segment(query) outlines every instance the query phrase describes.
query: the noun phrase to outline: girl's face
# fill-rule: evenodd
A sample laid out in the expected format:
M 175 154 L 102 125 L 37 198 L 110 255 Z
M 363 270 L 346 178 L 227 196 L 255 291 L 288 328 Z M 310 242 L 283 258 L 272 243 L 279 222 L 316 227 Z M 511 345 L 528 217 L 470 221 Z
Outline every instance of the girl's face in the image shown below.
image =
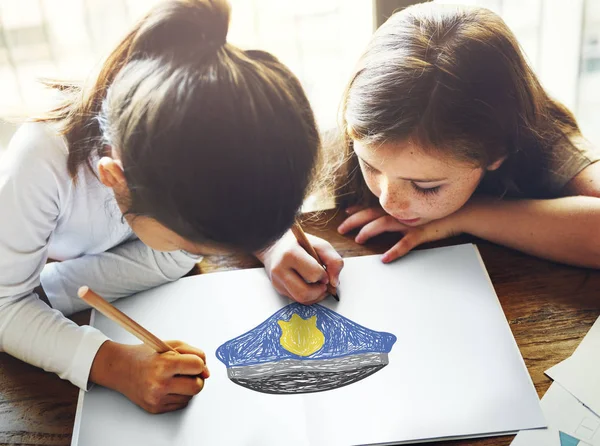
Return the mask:
M 223 248 L 209 244 L 200 244 L 189 241 L 179 235 L 155 219 L 147 216 L 136 216 L 126 213 L 130 193 L 124 173 L 122 164 L 115 150 L 112 150 L 112 157 L 105 156 L 100 159 L 97 167 L 100 181 L 106 186 L 112 189 L 118 205 L 131 229 L 144 244 L 157 251 L 170 251 L 183 250 L 193 254 L 203 255 L 222 254 L 228 251 Z
M 189 241 L 179 235 L 156 220 L 152 218 L 144 216 L 133 216 L 126 213 L 125 218 L 132 230 L 143 243 L 154 250 L 166 252 L 169 251 L 183 250 L 195 255 L 212 255 L 223 254 L 227 252 L 227 249 L 207 244 L 200 244 Z M 119 203 L 123 210 L 126 208 Z
M 485 174 L 486 169 L 433 153 L 426 153 L 408 140 L 388 142 L 376 146 L 366 145 L 355 139 L 354 151 L 358 158 L 363 175 L 371 192 L 379 198 L 380 205 L 387 213 L 408 226 L 418 226 L 447 216 L 459 210 L 469 199 Z M 487 170 L 493 170 L 501 166 L 502 160 L 487 168 Z

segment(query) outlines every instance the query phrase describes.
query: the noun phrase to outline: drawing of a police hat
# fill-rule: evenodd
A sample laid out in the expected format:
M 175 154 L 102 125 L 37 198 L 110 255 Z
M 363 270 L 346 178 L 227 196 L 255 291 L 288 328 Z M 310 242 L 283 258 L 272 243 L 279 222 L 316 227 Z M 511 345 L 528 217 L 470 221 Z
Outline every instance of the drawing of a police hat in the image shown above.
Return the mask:
M 294 303 L 281 309 L 255 328 L 221 345 L 216 352 L 216 357 L 227 366 L 228 377 L 235 383 L 258 392 L 277 394 L 294 394 L 324 391 L 345 386 L 366 378 L 386 366 L 389 362 L 388 355 L 397 338 L 391 333 L 374 331 L 358 324 L 321 305 L 306 306 Z

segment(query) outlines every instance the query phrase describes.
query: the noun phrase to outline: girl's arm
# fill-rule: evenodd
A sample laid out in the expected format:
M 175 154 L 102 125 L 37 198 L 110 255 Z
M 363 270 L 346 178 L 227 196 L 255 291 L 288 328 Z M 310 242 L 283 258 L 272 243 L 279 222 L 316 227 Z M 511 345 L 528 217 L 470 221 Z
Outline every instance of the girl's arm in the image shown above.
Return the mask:
M 465 209 L 465 213 L 457 225 L 458 232 L 463 232 L 543 258 L 573 265 L 595 268 L 600 268 L 600 198 L 585 196 L 573 196 L 547 200 L 489 201 L 474 202 Z
M 583 170 L 567 184 L 564 190 L 564 197 L 545 200 L 503 200 L 487 198 L 474 198 L 460 210 L 445 218 L 417 227 L 404 226 L 380 209 L 369 209 L 356 212 L 340 226 L 340 232 L 344 233 L 358 227 L 363 227 L 356 237 L 356 242 L 363 243 L 370 238 L 383 232 L 402 232 L 405 236 L 383 256 L 383 262 L 389 262 L 404 255 L 415 247 L 423 243 L 438 240 L 462 233 L 466 233 L 540 257 L 577 266 L 600 268 L 600 163 L 595 163 Z
M 566 197 L 548 200 L 501 201 L 497 202 L 488 201 L 476 202 L 467 211 L 464 217 L 464 232 L 541 257 L 556 261 L 574 265 L 595 268 L 600 268 L 600 163 L 594 163 L 583 170 L 566 185 L 563 192 Z
M 39 278 L 47 258 L 47 246 L 60 214 L 60 197 L 68 194 L 69 180 L 60 150 L 49 138 L 40 126 L 26 125 L 18 130 L 0 161 L 0 350 L 31 364 L 53 372 L 82 388 L 87 388 L 88 375 L 95 353 L 108 338 L 92 327 L 80 327 L 43 303 L 32 291 L 40 282 Z
M 52 306 L 67 315 L 89 308 L 87 304 L 77 297 L 77 291 L 80 286 L 87 285 L 107 300 L 111 301 L 179 279 L 193 268 L 194 264 L 199 261 L 199 257 L 187 254 L 182 251 L 168 252 L 159 252 L 148 247 L 136 238 L 103 253 L 47 264 L 41 275 L 42 286 Z
M 192 396 L 200 391 L 208 374 L 201 351 L 180 343 L 172 343 L 183 355 L 159 355 L 143 346 L 118 344 L 111 341 L 98 330 L 88 326 L 79 327 L 55 309 L 51 309 L 31 291 L 40 284 L 40 275 L 45 268 L 49 242 L 60 214 L 61 197 L 67 197 L 71 183 L 66 168 L 65 159 L 59 145 L 50 143 L 48 134 L 41 132 L 41 126 L 25 125 L 18 131 L 0 162 L 0 350 L 33 365 L 55 373 L 83 389 L 87 389 L 89 377 L 104 385 L 116 389 L 147 410 L 155 413 L 184 407 Z M 162 282 L 188 271 L 194 261 L 183 253 L 167 254 L 150 253 L 133 241 L 101 255 L 82 257 L 78 262 L 65 262 L 64 268 L 57 263 L 49 265 L 49 289 L 53 291 L 56 284 L 69 288 L 71 281 L 92 279 L 91 274 L 98 278 L 93 284 L 97 287 L 111 287 L 109 276 L 100 281 L 100 270 L 110 271 L 116 265 L 125 270 L 135 264 L 137 269 Z M 69 276 L 64 281 L 58 276 L 63 271 Z M 194 378 L 179 376 L 183 374 L 195 375 Z M 88 269 L 94 265 L 97 269 L 95 273 Z M 188 259 L 178 259 L 181 254 Z

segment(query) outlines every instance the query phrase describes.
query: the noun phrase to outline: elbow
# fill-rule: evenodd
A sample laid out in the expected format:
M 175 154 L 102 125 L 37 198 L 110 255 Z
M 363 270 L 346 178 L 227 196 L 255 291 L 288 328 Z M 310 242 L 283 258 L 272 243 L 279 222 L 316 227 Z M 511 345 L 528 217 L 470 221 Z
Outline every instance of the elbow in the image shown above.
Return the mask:
M 177 280 L 189 273 L 201 259 L 189 255 L 182 251 L 175 251 L 173 252 L 155 252 L 155 260 L 162 274 L 167 281 L 172 282 Z

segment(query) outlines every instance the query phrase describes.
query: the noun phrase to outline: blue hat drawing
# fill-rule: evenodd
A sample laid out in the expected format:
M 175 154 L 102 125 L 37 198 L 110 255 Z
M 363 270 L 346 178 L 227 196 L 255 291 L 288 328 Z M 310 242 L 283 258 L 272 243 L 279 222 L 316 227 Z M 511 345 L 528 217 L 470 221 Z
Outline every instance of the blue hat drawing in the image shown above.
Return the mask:
M 281 309 L 255 328 L 221 345 L 216 352 L 216 356 L 227 368 L 229 378 L 237 384 L 259 392 L 275 394 L 292 394 L 316 392 L 333 389 L 354 383 L 376 372 L 388 364 L 388 355 L 397 338 L 391 333 L 373 331 L 352 321 L 321 305 L 306 306 L 294 303 Z

